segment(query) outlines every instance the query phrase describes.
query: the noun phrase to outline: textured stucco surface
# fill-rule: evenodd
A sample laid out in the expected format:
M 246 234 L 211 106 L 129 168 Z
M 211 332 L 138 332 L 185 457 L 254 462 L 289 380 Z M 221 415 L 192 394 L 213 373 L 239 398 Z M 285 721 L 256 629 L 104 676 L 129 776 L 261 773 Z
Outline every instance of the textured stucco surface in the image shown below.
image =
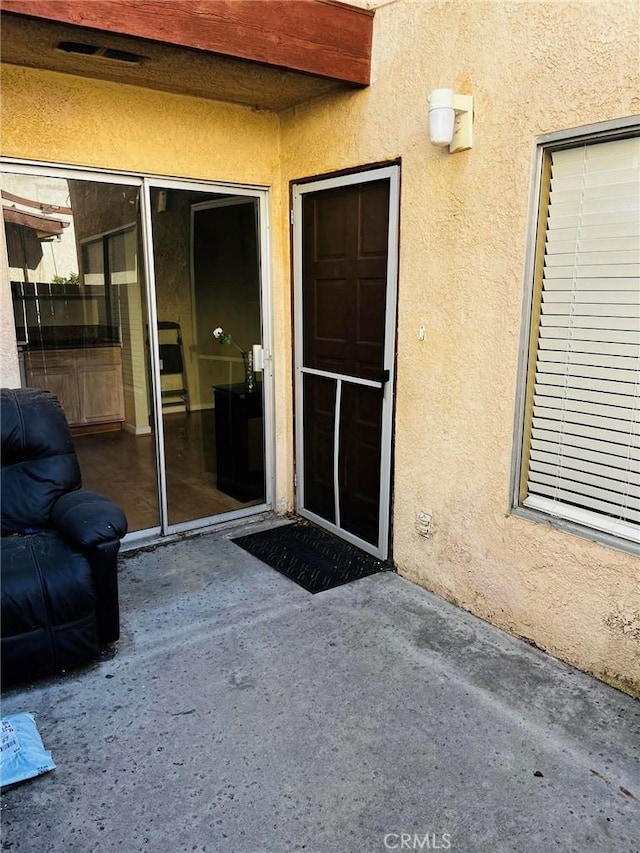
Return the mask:
M 285 179 L 292 179 L 381 160 L 402 157 L 401 214 L 393 530 L 395 563 L 402 574 L 502 627 L 597 675 L 636 690 L 640 690 L 640 561 L 631 555 L 508 515 L 510 471 L 530 181 L 534 140 L 537 135 L 640 112 L 639 83 L 640 12 L 636 2 L 429 2 L 425 0 L 399 0 L 376 10 L 371 89 L 298 107 L 282 117 L 282 160 Z M 445 85 L 475 96 L 474 149 L 454 155 L 430 146 L 427 135 L 428 91 Z M 418 510 L 433 514 L 433 536 L 425 541 L 414 529 Z M 417 339 L 421 323 L 426 331 L 424 343 Z
M 3 86 L 3 155 L 196 178 L 271 186 L 274 355 L 276 387 L 277 508 L 292 507 L 291 317 L 287 203 L 290 180 L 401 157 L 401 214 L 393 526 L 393 557 L 401 574 L 579 667 L 629 690 L 640 690 L 640 561 L 629 554 L 509 515 L 508 503 L 529 194 L 534 139 L 539 134 L 640 113 L 639 37 L 640 13 L 636 0 L 589 2 L 500 2 L 400 0 L 378 7 L 374 25 L 372 84 L 368 90 L 324 97 L 279 115 L 135 88 L 7 66 Z M 474 149 L 455 155 L 430 146 L 427 133 L 427 97 L 430 90 L 444 85 L 475 95 Z M 433 536 L 425 541 L 414 529 L 418 510 L 433 514 Z M 425 325 L 425 341 L 418 341 L 418 326 Z

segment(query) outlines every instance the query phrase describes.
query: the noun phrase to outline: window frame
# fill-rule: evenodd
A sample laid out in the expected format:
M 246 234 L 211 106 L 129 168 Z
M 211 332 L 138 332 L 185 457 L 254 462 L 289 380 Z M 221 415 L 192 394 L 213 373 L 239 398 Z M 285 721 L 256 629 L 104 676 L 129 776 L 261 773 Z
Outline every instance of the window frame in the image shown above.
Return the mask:
M 548 172 L 551 152 L 582 145 L 587 142 L 604 142 L 622 139 L 640 134 L 640 116 L 629 116 L 619 119 L 548 133 L 537 137 L 534 143 L 532 173 L 529 196 L 528 225 L 524 273 L 524 281 L 514 421 L 514 437 L 511 470 L 509 512 L 516 517 L 539 523 L 545 523 L 553 528 L 640 556 L 640 544 L 611 533 L 596 529 L 585 524 L 523 505 L 523 487 L 531 412 L 528 392 L 535 369 L 538 325 L 542 279 L 539 268 L 544 256 L 540 249 L 545 239 L 547 199 L 549 191 Z

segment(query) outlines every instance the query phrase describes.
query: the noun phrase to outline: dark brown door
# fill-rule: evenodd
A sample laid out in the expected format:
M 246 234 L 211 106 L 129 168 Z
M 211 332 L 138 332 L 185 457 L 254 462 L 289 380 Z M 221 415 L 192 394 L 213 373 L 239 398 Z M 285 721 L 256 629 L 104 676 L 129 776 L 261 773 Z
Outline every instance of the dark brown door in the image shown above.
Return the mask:
M 302 223 L 301 327 L 302 335 L 302 452 L 304 511 L 376 548 L 381 544 L 381 464 L 383 452 L 383 408 L 389 375 L 385 363 L 385 333 L 387 324 L 390 180 L 386 178 L 304 193 L 301 201 Z

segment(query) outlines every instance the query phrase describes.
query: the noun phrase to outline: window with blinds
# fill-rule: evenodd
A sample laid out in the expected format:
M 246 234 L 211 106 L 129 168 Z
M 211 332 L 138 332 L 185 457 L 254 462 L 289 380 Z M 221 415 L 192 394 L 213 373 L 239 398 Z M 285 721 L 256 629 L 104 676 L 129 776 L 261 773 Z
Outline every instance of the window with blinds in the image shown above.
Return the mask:
M 597 141 L 546 152 L 543 189 L 544 206 L 539 225 L 529 376 L 523 452 L 521 499 L 524 506 L 635 542 L 640 542 L 640 137 Z

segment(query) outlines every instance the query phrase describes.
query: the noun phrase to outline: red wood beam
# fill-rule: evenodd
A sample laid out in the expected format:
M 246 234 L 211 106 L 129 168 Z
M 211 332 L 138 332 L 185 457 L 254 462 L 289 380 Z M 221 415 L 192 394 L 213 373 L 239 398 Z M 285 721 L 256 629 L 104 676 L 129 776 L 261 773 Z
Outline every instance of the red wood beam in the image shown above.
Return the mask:
M 49 204 L 38 201 L 25 198 L 14 194 L 8 191 L 2 190 L 0 194 L 2 198 L 25 206 L 35 208 L 48 213 L 54 212 L 64 214 L 73 215 L 73 208 L 57 205 Z
M 3 216 L 5 222 L 16 224 L 35 230 L 38 234 L 47 235 L 60 235 L 67 224 L 55 219 L 50 219 L 46 217 L 19 211 L 13 208 L 2 206 Z
M 2 12 L 40 19 L 195 49 L 334 79 L 357 86 L 369 85 L 373 15 L 370 11 L 328 0 L 89 0 L 2 0 Z

